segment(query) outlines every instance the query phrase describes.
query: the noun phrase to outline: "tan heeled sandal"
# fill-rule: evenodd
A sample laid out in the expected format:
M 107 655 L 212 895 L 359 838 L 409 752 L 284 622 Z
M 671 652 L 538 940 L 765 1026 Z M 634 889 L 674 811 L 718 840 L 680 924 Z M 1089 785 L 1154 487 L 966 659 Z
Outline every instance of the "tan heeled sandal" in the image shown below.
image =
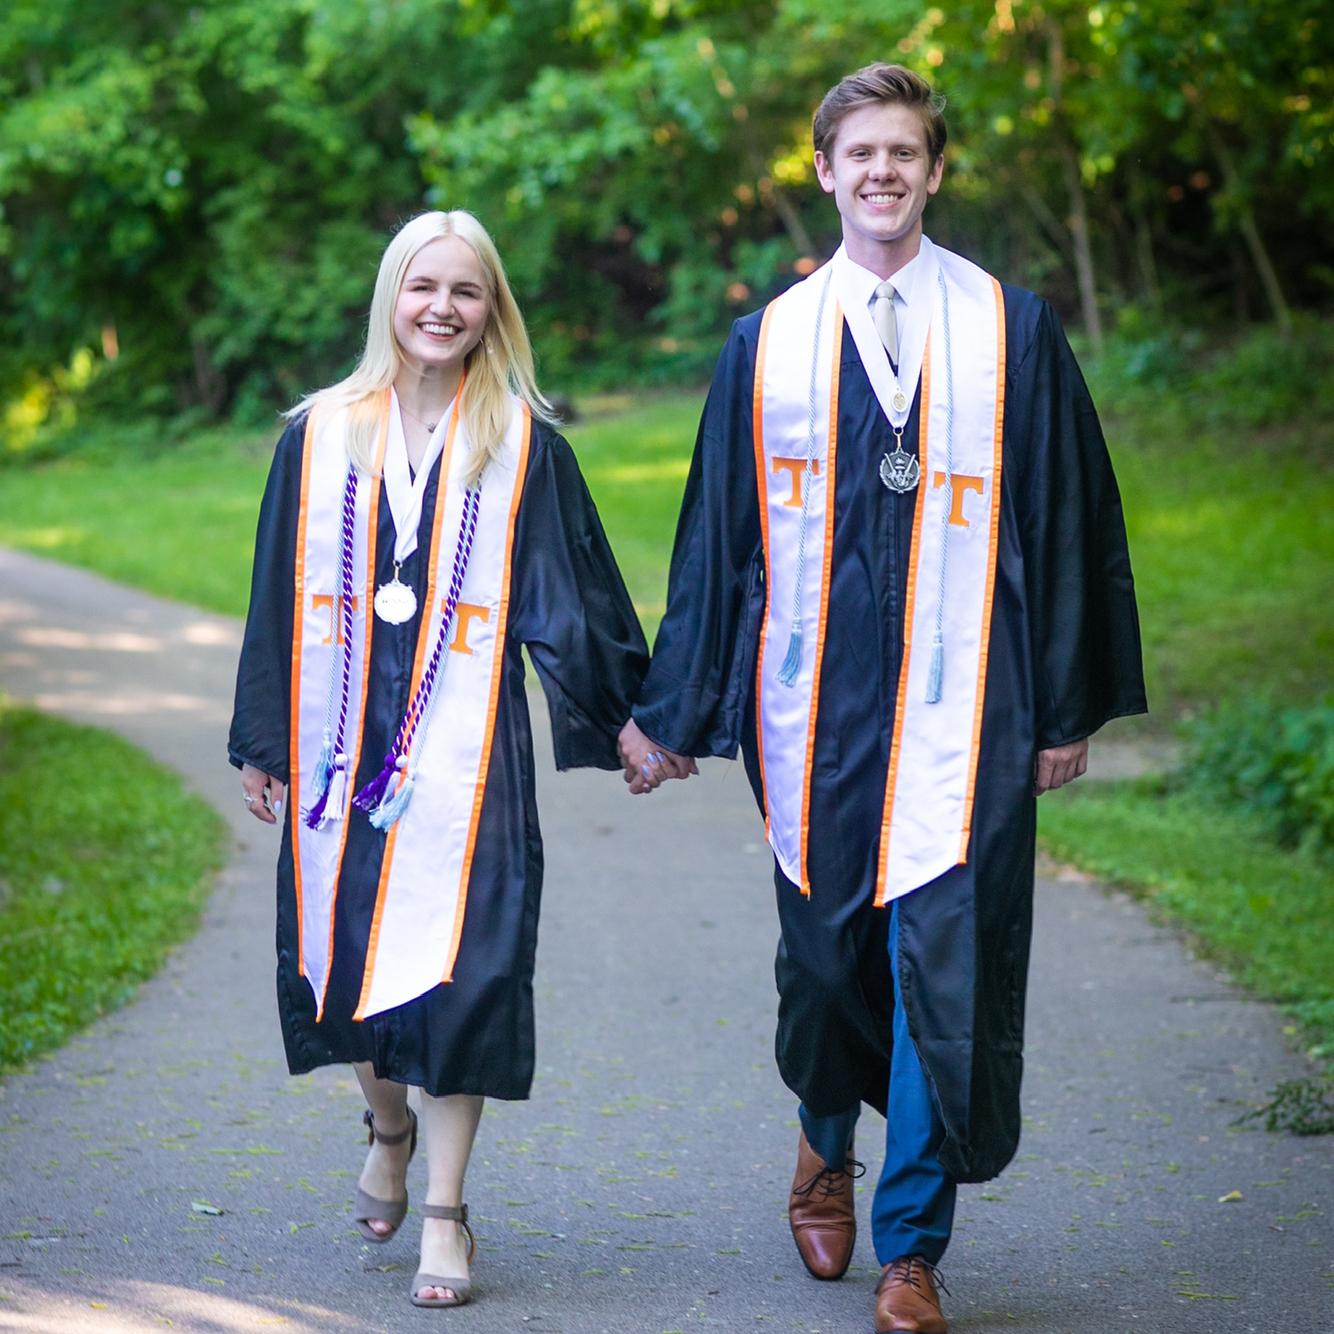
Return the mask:
M 471 1282 L 469 1278 L 439 1276 L 419 1270 L 414 1277 L 409 1298 L 414 1306 L 429 1308 L 443 1308 L 463 1305 L 471 1300 Z M 468 1207 L 466 1203 L 457 1207 L 426 1204 L 420 1207 L 423 1217 L 457 1221 L 469 1242 L 467 1261 L 470 1267 L 476 1254 L 476 1241 L 468 1222 Z M 417 1294 L 422 1287 L 447 1288 L 455 1295 L 449 1298 L 420 1298 Z
M 408 1205 L 406 1186 L 402 1200 L 386 1201 L 371 1195 L 358 1186 L 356 1190 L 354 1220 L 363 1237 L 378 1244 L 387 1242 L 394 1236 L 406 1216 Z M 376 1131 L 373 1114 L 369 1108 L 364 1113 L 363 1122 L 368 1128 L 368 1146 L 377 1142 L 392 1147 L 410 1139 L 409 1164 L 416 1151 L 418 1128 L 416 1113 L 408 1106 L 409 1127 L 396 1134 L 386 1134 Z M 391 1225 L 387 1232 L 381 1233 L 370 1227 L 370 1220 L 380 1221 Z

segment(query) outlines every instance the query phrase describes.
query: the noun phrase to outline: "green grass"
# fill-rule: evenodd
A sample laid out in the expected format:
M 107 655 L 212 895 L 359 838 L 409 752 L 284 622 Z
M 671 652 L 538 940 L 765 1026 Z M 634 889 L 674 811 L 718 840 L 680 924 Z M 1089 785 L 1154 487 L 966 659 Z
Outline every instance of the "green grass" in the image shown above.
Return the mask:
M 257 511 L 277 430 L 267 432 L 231 428 L 207 431 L 180 447 L 146 456 L 127 451 L 120 457 L 92 431 L 94 448 L 59 460 L 22 469 L 10 465 L 0 476 L 0 543 L 96 571 L 111 578 L 175 600 L 238 616 L 246 610 Z
M 650 638 L 665 609 L 667 565 L 704 394 L 704 390 L 657 395 L 638 402 L 629 395 L 595 401 L 586 419 L 573 424 L 566 433 L 577 453 L 629 589 Z
M 129 450 L 117 457 L 114 432 L 90 432 L 93 447 L 58 460 L 0 472 L 0 543 L 83 567 L 162 596 L 237 617 L 245 615 L 256 517 L 273 445 L 280 431 L 220 427 L 148 458 Z M 636 398 L 624 394 L 589 400 L 583 417 L 565 431 L 578 454 L 632 595 L 650 633 L 663 611 L 668 555 L 704 391 L 684 391 Z
M 1281 1003 L 1291 1013 L 1316 1057 L 1334 1058 L 1334 895 L 1329 892 L 1334 869 L 1328 860 L 1279 849 L 1258 817 L 1232 806 L 1222 808 L 1193 793 L 1174 791 L 1159 780 L 1130 783 L 1077 785 L 1041 799 L 1040 831 L 1043 844 L 1053 854 L 1107 880 L 1131 887 L 1156 909 L 1188 928 L 1204 953 L 1223 963 L 1243 984 Z
M 1146 414 L 1108 420 L 1107 429 L 1124 503 L 1141 616 L 1149 699 L 1161 722 L 1228 695 L 1261 685 L 1289 698 L 1311 698 L 1328 679 L 1328 664 L 1334 656 L 1334 620 L 1329 597 L 1334 565 L 1334 426 L 1327 420 L 1300 421 L 1267 431 L 1260 440 L 1232 436 L 1216 427 L 1192 436 L 1188 423 L 1168 432 Z
M 0 1071 L 12 1070 L 57 1045 L 100 1014 L 123 1003 L 159 965 L 169 948 L 192 932 L 222 857 L 224 823 L 202 800 L 185 792 L 179 780 L 128 744 L 97 730 L 70 725 L 0 701 L 0 1016 Z
M 1105 423 L 1123 493 L 1142 619 L 1153 728 L 1217 699 L 1263 685 L 1290 698 L 1311 698 L 1326 678 L 1334 647 L 1334 619 L 1327 593 L 1334 571 L 1334 420 L 1319 411 L 1259 430 L 1232 429 L 1218 407 L 1194 415 L 1183 398 L 1161 402 L 1140 391 L 1118 412 L 1119 395 L 1103 394 Z M 0 542 L 86 567 L 158 594 L 232 615 L 244 615 L 256 511 L 276 430 L 215 429 L 147 457 L 103 444 L 54 462 L 0 472 Z M 703 392 L 694 390 L 590 399 L 585 416 L 566 431 L 579 456 L 633 597 L 650 636 L 663 610 L 668 556 Z

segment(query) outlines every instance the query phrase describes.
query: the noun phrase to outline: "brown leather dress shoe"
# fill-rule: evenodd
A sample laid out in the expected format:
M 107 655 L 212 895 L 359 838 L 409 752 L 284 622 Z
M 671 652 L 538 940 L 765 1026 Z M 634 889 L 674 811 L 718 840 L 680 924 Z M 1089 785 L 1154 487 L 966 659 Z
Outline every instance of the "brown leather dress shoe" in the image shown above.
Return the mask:
M 937 1287 L 945 1288 L 935 1267 L 916 1255 L 899 1258 L 884 1266 L 876 1291 L 875 1334 L 947 1334 L 948 1327 L 941 1310 Z
M 853 1181 L 865 1168 L 850 1157 L 841 1169 L 830 1168 L 812 1149 L 803 1131 L 799 1137 L 797 1165 L 789 1200 L 789 1216 L 792 1233 L 802 1260 L 811 1275 L 822 1280 L 836 1280 L 842 1277 L 850 1264 L 856 1233 Z

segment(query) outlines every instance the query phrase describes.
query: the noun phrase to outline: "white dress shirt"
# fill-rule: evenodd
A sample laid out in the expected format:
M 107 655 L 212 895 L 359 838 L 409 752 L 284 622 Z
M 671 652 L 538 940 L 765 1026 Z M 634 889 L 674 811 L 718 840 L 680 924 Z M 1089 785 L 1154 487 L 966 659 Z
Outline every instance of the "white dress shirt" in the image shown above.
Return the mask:
M 914 324 L 930 321 L 931 303 L 914 292 L 915 280 L 921 269 L 921 251 L 915 256 L 889 278 L 895 289 L 893 304 L 897 327 L 899 348 L 895 353 L 895 362 L 899 362 L 899 351 L 913 343 Z M 849 280 L 869 310 L 876 299 L 876 290 L 882 281 L 880 276 L 849 259 Z M 913 386 L 903 385 L 904 390 L 911 397 Z

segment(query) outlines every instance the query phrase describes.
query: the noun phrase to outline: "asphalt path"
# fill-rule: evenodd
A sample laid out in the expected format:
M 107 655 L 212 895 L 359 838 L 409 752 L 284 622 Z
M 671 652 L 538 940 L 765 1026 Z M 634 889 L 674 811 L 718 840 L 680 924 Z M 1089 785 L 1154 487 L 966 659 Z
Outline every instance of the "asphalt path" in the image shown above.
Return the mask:
M 848 1278 L 819 1284 L 802 1271 L 786 1229 L 785 1205 L 796 1137 L 795 1108 L 772 1065 L 774 915 L 769 856 L 740 766 L 708 762 L 699 779 L 631 800 L 614 774 L 555 774 L 539 716 L 539 785 L 548 869 L 537 978 L 538 1072 L 530 1102 L 487 1104 L 467 1189 L 479 1238 L 474 1304 L 452 1312 L 417 1311 L 406 1302 L 419 1233 L 416 1211 L 388 1246 L 365 1245 L 350 1221 L 352 1191 L 364 1148 L 360 1099 L 345 1068 L 289 1079 L 280 1049 L 272 982 L 273 834 L 246 817 L 224 749 L 239 625 L 27 556 L 0 551 L 0 690 L 53 712 L 117 730 L 178 771 L 229 819 L 234 849 L 198 933 L 129 1004 L 26 1072 L 0 1082 L 0 1331 L 454 1331 L 550 1334 L 869 1330 L 876 1262 L 864 1227 Z M 1281 1015 L 1237 989 L 1125 896 L 1060 871 L 1040 879 L 1029 1006 L 1024 1138 L 1014 1165 L 996 1182 L 963 1188 L 946 1273 L 954 1332 L 1312 1334 L 1334 1330 L 1330 1139 L 1296 1139 L 1234 1124 L 1275 1082 L 1308 1072 L 1285 1042 Z M 877 1167 L 883 1123 L 869 1112 L 860 1127 L 859 1150 Z M 420 1201 L 425 1167 L 415 1162 L 409 1186 Z

